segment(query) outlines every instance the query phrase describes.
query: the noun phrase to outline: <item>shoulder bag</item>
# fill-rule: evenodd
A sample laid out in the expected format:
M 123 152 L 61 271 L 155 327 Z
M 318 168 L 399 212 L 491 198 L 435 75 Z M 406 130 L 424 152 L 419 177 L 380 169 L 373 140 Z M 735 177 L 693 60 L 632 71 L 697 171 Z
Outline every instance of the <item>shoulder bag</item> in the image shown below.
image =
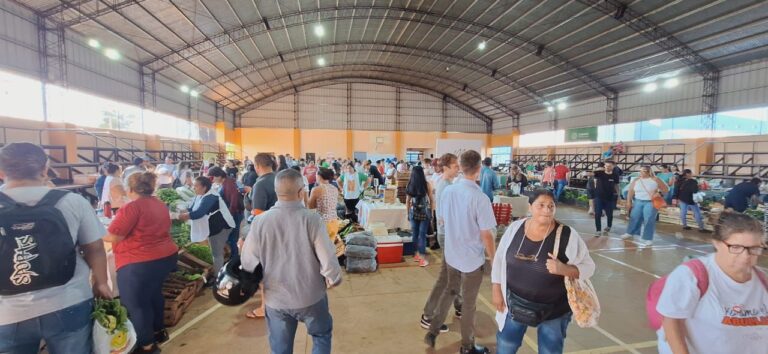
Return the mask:
M 643 188 L 651 197 L 651 201 L 653 205 L 653 207 L 657 210 L 659 210 L 666 207 L 666 202 L 658 189 L 652 194 L 650 193 L 644 183 L 642 183 L 642 178 L 638 178 L 637 183 L 640 183 Z
M 569 305 L 573 314 L 573 319 L 579 327 L 586 328 L 596 326 L 601 311 L 599 301 L 594 288 L 590 280 L 581 278 L 575 279 L 568 277 L 564 277 L 564 279 Z M 562 224 L 557 233 L 555 242 L 554 253 L 555 258 L 558 258 L 560 239 Z

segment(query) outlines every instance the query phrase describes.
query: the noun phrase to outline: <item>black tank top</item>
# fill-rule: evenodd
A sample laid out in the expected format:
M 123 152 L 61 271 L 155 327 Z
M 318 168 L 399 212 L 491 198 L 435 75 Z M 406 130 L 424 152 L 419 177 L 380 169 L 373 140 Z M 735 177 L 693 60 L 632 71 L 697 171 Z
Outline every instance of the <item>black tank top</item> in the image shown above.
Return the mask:
M 507 251 L 507 289 L 520 297 L 530 301 L 542 304 L 555 304 L 555 312 L 551 314 L 550 319 L 559 317 L 570 311 L 563 276 L 550 274 L 546 267 L 546 262 L 549 258 L 548 253 L 553 253 L 557 229 L 561 225 L 557 222 L 552 232 L 542 241 L 536 242 L 532 241 L 525 236 L 525 223 L 522 223 Z M 562 230 L 558 258 L 562 263 L 567 263 L 568 259 L 565 252 L 570 237 L 571 229 L 565 225 Z M 515 257 L 518 252 L 525 256 L 535 256 L 541 245 L 541 251 L 536 261 L 521 260 Z

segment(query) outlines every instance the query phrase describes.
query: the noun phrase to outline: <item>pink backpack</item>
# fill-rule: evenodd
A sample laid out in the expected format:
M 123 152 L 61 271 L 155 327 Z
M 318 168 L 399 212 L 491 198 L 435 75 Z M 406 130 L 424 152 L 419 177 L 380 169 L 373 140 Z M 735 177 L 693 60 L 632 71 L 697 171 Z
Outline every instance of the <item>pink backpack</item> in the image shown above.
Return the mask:
M 648 290 L 646 298 L 646 308 L 649 326 L 654 330 L 659 330 L 662 326 L 663 316 L 657 310 L 657 305 L 668 277 L 667 275 L 653 282 Z M 706 267 L 700 259 L 694 259 L 683 263 L 686 266 L 694 273 L 701 298 L 708 291 L 709 282 L 708 273 Z M 755 269 L 755 271 L 762 284 L 768 289 L 768 279 L 762 271 Z

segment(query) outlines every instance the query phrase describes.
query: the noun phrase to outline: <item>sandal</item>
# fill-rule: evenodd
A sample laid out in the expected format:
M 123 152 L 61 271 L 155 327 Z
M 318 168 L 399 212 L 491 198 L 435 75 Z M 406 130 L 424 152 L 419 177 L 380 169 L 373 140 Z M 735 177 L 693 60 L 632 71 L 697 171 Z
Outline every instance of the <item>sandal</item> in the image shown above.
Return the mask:
M 252 319 L 258 319 L 263 318 L 265 317 L 265 313 L 260 309 L 262 308 L 256 308 L 256 309 L 248 311 L 245 315 L 247 318 Z

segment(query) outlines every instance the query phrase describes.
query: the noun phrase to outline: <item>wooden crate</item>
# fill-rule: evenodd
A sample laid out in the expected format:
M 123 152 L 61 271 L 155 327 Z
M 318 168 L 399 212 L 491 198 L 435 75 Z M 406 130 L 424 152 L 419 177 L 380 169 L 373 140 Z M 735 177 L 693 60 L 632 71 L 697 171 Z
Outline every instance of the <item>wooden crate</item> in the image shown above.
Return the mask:
M 190 283 L 185 289 L 174 298 L 170 299 L 166 298 L 164 310 L 164 324 L 169 327 L 175 326 L 181 319 L 191 304 L 199 290 L 198 284 L 202 283 L 198 281 Z

